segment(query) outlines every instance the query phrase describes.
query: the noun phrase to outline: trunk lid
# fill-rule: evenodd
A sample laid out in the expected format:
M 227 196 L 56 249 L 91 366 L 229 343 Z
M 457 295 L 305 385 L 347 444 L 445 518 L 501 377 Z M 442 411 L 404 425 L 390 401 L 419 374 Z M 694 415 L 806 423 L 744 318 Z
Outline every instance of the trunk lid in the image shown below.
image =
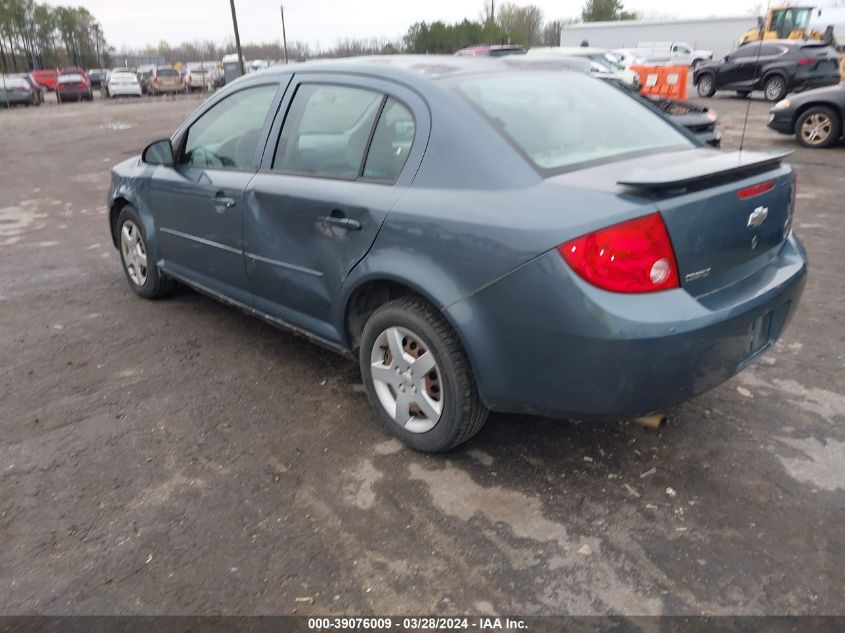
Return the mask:
M 784 240 L 791 222 L 793 184 L 792 169 L 780 163 L 790 152 L 769 153 L 759 152 L 719 152 L 703 149 L 665 153 L 612 163 L 567 174 L 582 187 L 612 189 L 622 198 L 639 200 L 660 212 L 672 242 L 678 267 L 681 286 L 696 296 L 712 292 L 749 276 L 769 263 Z

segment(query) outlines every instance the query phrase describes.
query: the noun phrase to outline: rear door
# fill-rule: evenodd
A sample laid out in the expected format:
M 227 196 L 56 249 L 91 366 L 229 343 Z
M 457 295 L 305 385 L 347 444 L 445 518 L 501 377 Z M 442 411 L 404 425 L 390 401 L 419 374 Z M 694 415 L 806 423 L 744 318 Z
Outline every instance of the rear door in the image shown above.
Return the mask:
M 332 324 L 333 304 L 348 273 L 363 258 L 371 246 L 388 212 L 411 183 L 422 156 L 429 132 L 428 110 L 417 95 L 400 85 L 369 78 L 298 73 L 282 105 L 285 119 L 276 122 L 266 148 L 260 171 L 251 182 L 246 193 L 247 212 L 244 221 L 244 251 L 256 309 L 287 324 L 300 327 L 334 343 L 341 338 Z
M 257 169 L 260 154 L 259 143 L 265 138 L 278 102 L 280 88 L 278 78 L 272 76 L 267 84 L 248 86 L 221 99 L 199 116 L 182 135 L 175 167 L 158 166 L 151 179 L 149 198 L 155 221 L 159 247 L 165 270 L 245 305 L 251 305 L 251 297 L 244 264 L 242 230 L 245 188 Z
M 743 88 L 751 84 L 755 74 L 756 60 L 760 48 L 760 44 L 751 44 L 740 48 L 735 51 L 728 57 L 728 61 L 721 65 L 719 71 L 719 82 L 720 87 L 729 88 Z

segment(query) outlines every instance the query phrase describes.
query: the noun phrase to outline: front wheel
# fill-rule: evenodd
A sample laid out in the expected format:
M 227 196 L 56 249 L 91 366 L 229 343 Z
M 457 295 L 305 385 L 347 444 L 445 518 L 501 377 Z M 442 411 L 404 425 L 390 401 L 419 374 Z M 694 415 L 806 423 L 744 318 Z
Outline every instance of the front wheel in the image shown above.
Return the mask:
M 367 322 L 362 335 L 360 354 L 361 373 L 371 404 L 378 412 L 387 430 L 412 448 L 426 452 L 446 451 L 468 440 L 479 431 L 486 419 L 488 412 L 479 397 L 470 365 L 457 335 L 439 312 L 429 302 L 417 297 L 406 297 L 389 302 L 376 310 Z
M 118 219 L 118 240 L 124 272 L 131 288 L 140 296 L 150 299 L 160 298 L 170 293 L 174 284 L 163 275 L 156 264 L 148 254 L 147 245 L 147 239 L 142 222 L 136 210 L 130 205 L 126 205 L 122 210 Z
M 803 112 L 796 122 L 795 134 L 797 142 L 803 146 L 813 148 L 823 148 L 832 146 L 840 137 L 842 130 L 842 120 L 836 112 L 826 107 L 814 106 Z
M 778 75 L 774 75 L 767 80 L 764 87 L 764 94 L 767 101 L 772 102 L 776 102 L 781 100 L 786 96 L 787 88 L 785 80 Z
M 707 98 L 712 97 L 716 91 L 716 84 L 715 79 L 712 74 L 705 74 L 698 79 L 697 89 L 699 96 Z

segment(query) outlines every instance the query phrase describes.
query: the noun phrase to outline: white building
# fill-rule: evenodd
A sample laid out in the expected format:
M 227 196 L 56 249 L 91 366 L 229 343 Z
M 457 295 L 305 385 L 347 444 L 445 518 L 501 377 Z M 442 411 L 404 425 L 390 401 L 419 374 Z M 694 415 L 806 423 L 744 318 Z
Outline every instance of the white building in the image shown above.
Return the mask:
M 565 25 L 561 31 L 560 46 L 579 46 L 585 39 L 591 47 L 611 48 L 633 48 L 640 42 L 684 42 L 693 48 L 712 51 L 716 60 L 736 49 L 744 32 L 756 26 L 756 18 L 751 16 L 691 19 L 682 19 L 667 21 L 614 21 L 582 23 Z

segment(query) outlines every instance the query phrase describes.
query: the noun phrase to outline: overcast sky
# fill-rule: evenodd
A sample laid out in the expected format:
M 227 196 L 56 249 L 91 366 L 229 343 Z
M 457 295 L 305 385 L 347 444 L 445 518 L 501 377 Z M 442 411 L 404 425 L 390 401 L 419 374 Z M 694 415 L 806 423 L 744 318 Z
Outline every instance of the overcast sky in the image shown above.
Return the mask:
M 287 39 L 303 41 L 312 46 L 331 46 L 341 37 L 399 39 L 415 21 L 440 19 L 451 23 L 465 18 L 476 19 L 481 15 L 484 0 L 285 0 Z M 233 35 L 229 0 L 47 0 L 52 4 L 84 5 L 102 23 L 107 41 L 119 50 L 124 45 L 134 49 L 166 39 L 172 44 L 184 41 L 211 39 L 221 43 Z M 765 5 L 765 0 L 711 0 L 704 2 L 680 2 L 676 0 L 627 0 L 623 5 L 629 10 L 670 16 L 703 17 L 716 15 L 733 16 L 750 14 L 757 5 Z M 256 43 L 281 39 L 279 2 L 275 0 L 236 0 L 241 41 Z M 545 20 L 578 16 L 584 0 L 516 0 L 517 4 L 534 4 L 543 9 Z

